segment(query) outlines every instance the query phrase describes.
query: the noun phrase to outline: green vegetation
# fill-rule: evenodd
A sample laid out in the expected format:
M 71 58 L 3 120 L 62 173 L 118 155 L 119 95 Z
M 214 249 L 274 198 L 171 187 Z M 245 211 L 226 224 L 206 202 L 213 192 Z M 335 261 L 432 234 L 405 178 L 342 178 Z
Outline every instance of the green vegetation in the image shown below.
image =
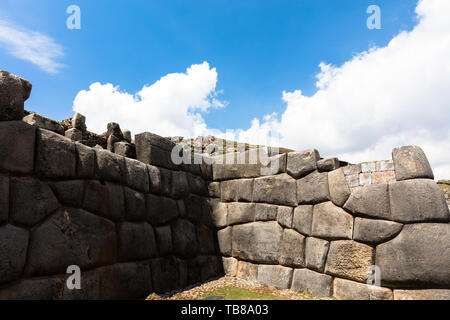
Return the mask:
M 227 286 L 207 293 L 198 299 L 205 300 L 209 297 L 221 297 L 221 300 L 286 300 L 287 298 L 280 297 L 270 294 L 266 294 L 253 291 L 246 289 L 239 288 Z

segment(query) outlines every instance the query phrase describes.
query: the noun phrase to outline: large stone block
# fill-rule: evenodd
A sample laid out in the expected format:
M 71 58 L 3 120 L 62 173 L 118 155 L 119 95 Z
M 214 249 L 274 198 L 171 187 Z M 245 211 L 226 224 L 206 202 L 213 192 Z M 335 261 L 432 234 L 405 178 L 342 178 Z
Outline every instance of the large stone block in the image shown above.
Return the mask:
M 9 177 L 4 176 L 0 175 L 0 225 L 7 221 L 8 221 L 9 211 L 9 200 L 10 194 L 9 190 L 10 188 Z
M 350 197 L 351 191 L 348 185 L 342 169 L 338 169 L 328 173 L 328 182 L 330 198 L 331 201 L 338 206 L 342 207 L 348 199 Z
M 42 129 L 38 129 L 37 134 L 37 145 L 36 168 L 37 173 L 43 177 L 56 178 L 71 178 L 76 176 L 76 150 L 74 142 L 69 139 L 50 131 Z
M 226 228 L 218 231 L 217 234 L 218 241 L 220 253 L 225 256 L 231 256 L 232 254 L 232 227 L 228 227 Z
M 170 197 L 172 192 L 172 172 L 174 171 L 163 168 L 159 168 L 161 180 L 161 194 L 165 196 Z
M 125 141 L 114 142 L 114 153 L 121 156 L 133 159 L 137 158 L 136 157 L 136 150 L 134 145 Z
M 366 282 L 370 274 L 370 266 L 373 265 L 372 260 L 373 250 L 370 246 L 350 240 L 331 241 L 326 264 L 325 273 L 336 276 L 361 282 Z
M 344 206 L 345 209 L 357 214 L 361 214 L 366 216 L 390 220 L 389 194 L 388 193 L 388 184 L 378 184 L 376 185 L 369 185 L 365 186 L 358 190 L 352 193 L 347 201 Z
M 314 206 L 313 210 L 312 229 L 311 235 L 317 237 L 331 240 L 336 239 L 351 239 L 353 230 L 353 217 L 342 209 L 336 206 L 331 202 L 326 202 Z
M 255 204 L 251 203 L 240 203 L 234 202 L 236 203 L 229 203 L 227 211 L 227 225 L 239 224 L 249 222 L 255 221 Z
M 171 161 L 171 153 L 173 148 L 175 144 L 169 140 L 152 133 L 145 132 L 140 134 L 135 135 L 136 153 L 137 160 L 138 160 L 146 164 L 158 166 L 171 169 L 175 168 L 175 164 Z
M 413 222 L 438 221 L 449 222 L 449 210 L 445 199 L 441 191 L 435 181 L 427 179 L 416 179 L 391 183 L 389 183 L 389 190 L 391 213 L 391 219 L 400 222 L 408 223 Z
M 277 211 L 277 220 L 280 225 L 285 228 L 292 228 L 293 216 L 293 208 L 291 207 L 283 206 L 279 206 Z
M 0 283 L 8 282 L 17 279 L 21 276 L 26 261 L 29 236 L 29 232 L 27 230 L 8 224 L 9 225 L 0 226 Z
M 382 284 L 388 284 L 391 286 L 433 285 L 443 287 L 450 285 L 450 224 L 432 223 L 420 223 L 418 224 L 409 224 L 405 225 L 399 235 L 392 240 L 377 246 L 376 251 L 376 265 L 380 267 Z
M 208 195 L 208 191 L 206 183 L 204 179 L 200 176 L 194 175 L 188 172 L 187 176 L 188 180 L 189 190 L 191 193 L 196 194 L 200 196 L 206 196 Z
M 302 178 L 297 181 L 297 199 L 299 204 L 314 204 L 330 200 L 329 190 L 328 183 L 328 172 L 320 173 L 315 171 Z
M 141 193 L 127 187 L 124 188 L 126 209 L 125 214 L 125 220 L 130 221 L 145 221 L 147 217 L 146 206 L 146 200 L 143 193 Z
M 118 140 L 124 140 L 123 134 L 122 132 L 119 124 L 114 122 L 112 122 L 107 124 L 107 129 L 106 136 L 109 137 L 113 135 L 113 136 L 117 137 Z
M 60 135 L 64 135 L 64 129 L 62 125 L 58 122 L 54 120 L 48 118 L 35 113 L 31 113 L 23 118 L 23 121 L 27 123 L 36 127 L 54 132 Z
M 166 226 L 164 226 L 155 228 L 155 231 L 156 239 L 159 251 L 159 254 L 165 256 L 171 254 L 173 246 L 172 245 L 172 236 L 170 224 Z
M 190 193 L 189 192 L 188 178 L 186 173 L 182 171 L 173 171 L 172 174 L 172 196 L 178 199 L 186 196 Z
M 149 193 L 149 177 L 146 165 L 138 161 L 133 159 L 125 158 L 126 177 L 127 185 L 131 188 L 144 193 Z
M 159 168 L 154 166 L 148 165 L 147 164 L 147 169 L 149 174 L 150 192 L 158 194 L 161 193 L 161 174 Z
M 155 236 L 153 229 L 148 223 L 136 223 L 125 222 L 118 224 L 118 230 L 117 234 L 118 238 L 118 261 L 131 261 L 142 260 L 154 257 L 157 255 L 157 248 Z
M 293 218 L 293 228 L 299 232 L 304 235 L 310 235 L 312 226 L 313 206 L 311 205 L 302 205 L 300 206 L 299 206 L 294 209 Z
M 252 282 L 256 282 L 258 277 L 258 265 L 243 261 L 239 261 L 238 264 L 236 275 L 236 277 Z
M 263 284 L 269 287 L 274 287 L 280 289 L 288 289 L 290 286 L 292 277 L 293 269 L 287 267 L 272 265 L 258 265 L 258 274 L 257 278 L 258 282 Z
M 280 255 L 279 247 L 280 248 L 282 229 L 277 222 L 254 222 L 242 225 L 237 225 L 233 227 L 233 242 L 232 247 L 233 253 L 233 257 L 255 262 L 260 263 L 278 263 Z
M 71 125 L 72 123 L 72 127 L 77 129 L 83 132 L 87 130 L 86 123 L 85 125 L 86 120 L 85 116 L 79 113 L 75 113 L 75 114 L 72 118 Z
M 207 200 L 204 198 L 194 195 L 190 195 L 189 197 L 185 199 L 186 211 L 186 218 L 191 221 L 197 224 L 198 224 L 205 220 L 204 213 L 205 215 L 205 208 L 207 204 Z
M 83 203 L 84 187 L 85 182 L 82 180 L 69 180 L 63 181 L 51 182 L 50 185 L 54 193 L 60 202 L 61 203 L 67 206 L 76 207 L 82 207 Z
M 294 269 L 291 289 L 297 291 L 305 292 L 311 294 L 315 296 L 331 296 L 332 280 L 331 276 L 319 273 L 306 269 Z
M 164 257 L 151 260 L 151 266 L 153 282 L 153 288 L 156 293 L 166 293 L 179 288 L 179 265 L 178 261 L 173 257 Z
M 403 226 L 402 224 L 390 221 L 368 219 L 360 218 L 355 218 L 354 228 L 353 239 L 362 242 L 372 244 L 378 244 L 389 240 L 396 236 L 399 233 Z
M 28 174 L 33 172 L 34 164 L 35 140 L 36 134 L 36 128 L 21 121 L 12 121 L 4 122 L 0 121 L 0 170 L 5 171 L 24 174 Z
M 391 289 L 377 286 L 364 284 L 348 280 L 336 278 L 334 281 L 334 286 L 333 295 L 337 298 L 341 300 L 393 300 L 393 294 Z
M 221 197 L 220 182 L 209 182 L 208 185 L 208 192 L 209 196 L 215 198 L 219 198 Z
M 77 265 L 82 269 L 90 269 L 102 265 L 114 263 L 116 259 L 116 240 L 115 225 L 109 221 L 79 209 L 68 208 L 59 210 L 52 217 L 31 231 L 31 239 L 28 251 L 28 258 L 25 273 L 30 276 L 34 276 L 65 273 L 68 265 Z
M 320 272 L 324 271 L 325 264 L 329 248 L 329 242 L 325 240 L 317 238 L 311 237 L 307 237 L 305 243 L 305 253 L 306 267 L 313 270 Z
M 286 170 L 288 174 L 295 178 L 300 178 L 313 171 L 317 169 L 317 162 L 321 159 L 318 151 L 314 149 L 310 149 L 312 150 L 308 150 L 296 152 L 291 152 L 287 154 L 287 168 Z
M 254 179 L 253 200 L 255 202 L 263 202 L 284 205 L 295 206 L 297 203 L 296 181 L 287 174 L 280 174 L 280 175 L 264 177 Z
M 58 276 L 53 277 L 30 279 L 24 279 L 10 286 L 0 290 L 0 300 L 58 300 L 62 298 L 62 292 L 65 285 L 65 281 L 64 277 Z
M 21 78 L 6 71 L 0 69 L 0 121 L 22 120 L 24 112 L 24 102 L 29 98 L 31 91 L 32 87 L 31 83 L 26 80 Z
M 76 171 L 78 177 L 83 178 L 93 178 L 95 173 L 95 165 L 96 161 L 95 156 L 95 151 L 91 148 L 84 145 L 80 143 L 75 143 L 77 153 L 76 154 L 76 159 L 77 167 Z
M 417 290 L 394 290 L 394 300 L 450 300 L 450 290 L 446 289 L 421 289 Z
M 11 178 L 11 192 L 10 199 L 11 203 L 10 212 L 10 221 L 16 223 L 28 226 L 33 226 L 55 211 L 60 205 L 48 184 L 32 178 Z
M 258 221 L 264 221 L 277 220 L 278 206 L 274 205 L 264 204 L 259 204 L 259 203 L 255 205 L 255 220 Z
M 237 275 L 238 264 L 238 260 L 234 258 L 230 257 L 222 257 L 222 262 L 225 275 L 231 277 L 236 277 Z
M 178 256 L 182 258 L 190 258 L 196 256 L 198 250 L 198 246 L 195 226 L 190 222 L 184 219 L 177 219 L 172 225 L 172 233 L 173 245 L 174 253 Z
M 219 199 L 210 199 L 209 202 L 211 209 L 211 217 L 213 225 L 218 228 L 222 228 L 226 226 L 227 224 L 227 205 L 226 203 L 222 203 Z
M 215 243 L 216 245 L 215 236 L 215 232 L 214 232 L 208 227 L 204 225 L 199 225 L 196 229 L 199 254 L 204 255 L 214 254 L 215 252 Z M 231 243 L 231 238 L 230 241 Z
M 317 161 L 317 167 L 320 172 L 329 172 L 337 169 L 340 167 L 340 163 L 338 159 L 338 158 L 333 157 L 331 158 L 327 158 Z
M 305 241 L 305 237 L 297 232 L 293 230 L 285 229 L 283 232 L 281 244 L 281 254 L 279 262 L 281 265 L 293 267 L 305 267 L 304 251 L 305 247 L 304 243 Z
M 177 218 L 178 216 L 178 206 L 176 201 L 170 198 L 150 194 L 145 195 L 146 200 L 147 216 L 148 220 L 151 225 L 156 226 L 163 225 Z
M 106 150 L 100 149 L 94 149 L 96 154 L 96 174 L 99 179 L 113 182 L 122 183 L 126 183 L 126 171 L 124 158 Z
M 221 182 L 221 201 L 229 201 L 231 202 L 236 201 L 245 201 L 252 202 L 253 184 L 253 179 L 238 179 L 236 180 L 230 180 Z
M 392 158 L 394 163 L 395 173 L 397 181 L 408 180 L 406 179 L 425 178 L 434 179 L 434 176 L 431 167 L 425 154 L 421 148 L 417 146 L 406 146 L 402 147 L 396 148 L 392 150 Z

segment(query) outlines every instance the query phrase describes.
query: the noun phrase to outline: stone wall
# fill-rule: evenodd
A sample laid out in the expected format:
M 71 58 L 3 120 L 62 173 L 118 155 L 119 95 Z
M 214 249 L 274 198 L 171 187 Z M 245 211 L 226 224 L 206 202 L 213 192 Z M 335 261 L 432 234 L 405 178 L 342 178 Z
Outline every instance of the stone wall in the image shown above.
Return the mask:
M 137 134 L 134 140 L 111 123 L 105 136 L 106 146 L 89 147 L 82 143 L 86 130 L 82 115 L 74 116 L 73 127 L 66 130 L 45 130 L 56 123 L 28 114 L 24 120 L 23 103 L 30 95 L 31 85 L 22 79 L 1 71 L 0 76 L 0 299 L 93 299 L 142 298 L 152 292 L 163 293 L 225 274 L 281 288 L 307 291 L 318 296 L 334 296 L 345 299 L 450 299 L 450 230 L 448 205 L 436 183 L 426 157 L 420 148 L 411 146 L 394 149 L 391 160 L 340 167 L 345 163 L 335 158 L 321 159 L 317 150 L 267 154 L 261 149 L 212 157 L 188 152 L 171 141 L 148 132 Z M 82 290 L 69 290 L 66 285 L 67 269 L 71 265 L 80 266 L 82 273 Z M 376 285 L 365 284 L 375 276 Z M 133 150 L 120 155 L 117 150 Z

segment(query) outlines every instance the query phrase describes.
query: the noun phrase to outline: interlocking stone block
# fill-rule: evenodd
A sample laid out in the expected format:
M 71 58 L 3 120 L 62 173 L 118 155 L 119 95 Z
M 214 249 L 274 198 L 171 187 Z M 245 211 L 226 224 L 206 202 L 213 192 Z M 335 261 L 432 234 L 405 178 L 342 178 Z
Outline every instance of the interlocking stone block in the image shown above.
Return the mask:
M 76 171 L 78 177 L 83 178 L 90 178 L 94 177 L 96 160 L 95 157 L 95 151 L 91 148 L 84 145 L 80 143 L 75 143 L 77 153 L 76 154 L 76 159 L 77 167 Z
M 326 202 L 314 206 L 313 210 L 312 229 L 311 235 L 313 236 L 330 240 L 337 239 L 352 239 L 353 223 L 353 217 L 342 209 L 336 206 L 331 202 Z
M 198 246 L 195 226 L 190 222 L 184 219 L 177 219 L 172 225 L 172 230 L 173 248 L 176 255 L 183 258 L 191 258 L 197 255 L 198 250 Z
M 6 71 L 0 69 L 0 121 L 22 120 L 24 112 L 24 102 L 29 98 L 31 91 L 32 87 L 31 83 L 26 80 L 21 78 Z
M 151 265 L 153 284 L 153 288 L 156 293 L 166 293 L 178 288 L 180 284 L 178 274 L 179 264 L 177 259 L 173 257 L 164 257 L 155 259 L 151 260 Z
M 236 180 L 230 180 L 221 182 L 221 201 L 245 201 L 252 202 L 253 183 L 253 179 L 238 179 Z
M 0 226 L 0 283 L 8 282 L 17 279 L 21 276 L 26 261 L 29 236 L 29 232 L 26 230 L 9 224 Z
M 379 218 L 390 219 L 390 210 L 389 203 L 388 184 L 378 184 L 376 185 L 368 185 L 363 187 L 355 192 L 352 193 L 347 201 L 344 206 L 344 209 L 351 211 L 349 212 L 365 215 L 371 217 Z
M 82 180 L 69 180 L 63 181 L 51 182 L 50 185 L 54 193 L 58 199 L 61 203 L 67 206 L 76 207 L 82 207 L 83 203 L 84 187 L 85 182 Z
M 8 220 L 9 212 L 9 200 L 10 194 L 9 190 L 10 188 L 9 177 L 4 176 L 0 175 L 0 224 L 2 224 Z
M 393 149 L 392 154 L 392 158 L 394 163 L 396 179 L 399 181 L 410 179 L 421 178 L 425 178 L 434 179 L 434 176 L 431 167 L 425 154 L 421 148 L 417 146 L 405 146 Z
M 343 172 L 345 176 L 354 175 L 358 175 L 362 172 L 362 168 L 361 164 L 357 164 L 355 165 L 350 165 L 343 167 L 342 168 Z
M 280 289 L 288 289 L 290 286 L 292 277 L 293 269 L 287 267 L 271 265 L 259 265 L 258 268 L 257 277 L 257 281 L 269 287 L 274 287 Z
M 278 174 L 280 175 L 257 178 L 254 179 L 253 200 L 255 202 L 265 202 L 274 204 L 294 206 L 297 204 L 296 183 L 295 179 L 286 174 Z
M 178 199 L 186 196 L 190 193 L 189 192 L 188 178 L 186 173 L 182 171 L 173 171 L 172 174 L 172 196 Z
M 304 243 L 305 237 L 297 232 L 286 228 L 283 232 L 281 244 L 281 254 L 279 262 L 281 265 L 293 267 L 305 267 L 304 250 L 305 248 Z
M 32 279 L 23 279 L 16 283 L 3 289 L 0 289 L 0 300 L 54 300 L 61 299 L 61 291 L 63 290 L 63 286 L 65 286 L 65 281 L 64 277 L 58 276 L 53 277 Z
M 215 232 L 213 233 L 212 229 L 202 224 L 202 225 L 197 226 L 196 230 L 197 234 L 198 247 L 200 256 L 201 255 L 206 255 L 215 254 L 215 237 L 216 233 Z
M 146 165 L 138 161 L 133 159 L 125 158 L 126 180 L 129 187 L 141 192 L 145 193 L 149 193 L 149 177 Z
M 23 118 L 23 121 L 31 125 L 54 132 L 60 135 L 64 135 L 64 129 L 61 124 L 60 124 L 56 121 L 40 115 L 35 113 L 31 113 Z
M 227 205 L 226 203 L 222 203 L 219 199 L 210 199 L 209 202 L 211 209 L 211 218 L 214 225 L 218 228 L 222 228 L 226 226 L 227 226 Z
M 239 224 L 249 222 L 255 221 L 255 203 L 239 203 L 235 202 L 228 204 L 227 215 L 227 225 Z
M 285 206 L 279 206 L 278 208 L 277 219 L 278 223 L 283 227 L 288 228 L 292 228 L 293 216 L 293 208 Z
M 76 113 L 72 118 L 71 124 L 72 122 L 72 127 L 77 129 L 83 132 L 86 131 L 87 128 L 85 123 L 86 119 L 85 116 L 79 113 Z
M 125 220 L 130 221 L 145 221 L 147 217 L 146 206 L 146 202 L 144 194 L 136 191 L 127 187 L 124 188 L 125 196 L 126 211 L 125 214 Z
M 373 184 L 377 184 L 394 182 L 396 181 L 395 176 L 395 172 L 393 171 L 384 171 L 380 172 L 375 172 L 372 174 Z
M 0 121 L 0 170 L 10 172 L 25 174 L 33 173 L 34 161 L 36 128 L 21 121 L 12 121 L 4 122 Z
M 338 169 L 328 173 L 328 184 L 329 188 L 330 200 L 336 205 L 342 207 L 348 199 L 351 193 L 351 191 L 348 185 L 342 169 Z
M 343 279 L 335 278 L 334 283 L 334 288 L 333 292 L 335 297 L 341 300 L 393 300 L 393 294 L 391 289 L 377 286 L 364 284 L 348 280 Z
M 314 149 L 309 149 L 311 150 L 307 150 L 296 152 L 289 152 L 287 155 L 287 166 L 286 170 L 288 174 L 297 179 L 302 177 L 311 172 L 317 169 L 317 162 L 321 159 L 318 151 Z
M 153 226 L 158 226 L 163 225 L 177 218 L 179 213 L 177 201 L 170 198 L 155 195 L 151 194 L 145 194 L 146 202 L 147 214 L 148 222 Z
M 134 145 L 128 142 L 124 141 L 114 142 L 114 147 L 113 152 L 118 155 L 128 158 L 135 159 L 136 157 L 136 149 Z
M 258 265 L 243 261 L 239 261 L 238 263 L 237 272 L 237 277 L 249 281 L 253 282 L 257 281 L 258 275 Z
M 322 202 L 330 200 L 328 181 L 328 172 L 320 173 L 315 171 L 297 181 L 297 196 L 298 204 L 313 204 Z
M 403 226 L 402 224 L 390 221 L 368 219 L 362 218 L 355 218 L 354 228 L 353 239 L 362 242 L 372 244 L 378 244 L 389 240 L 396 236 L 399 233 Z
M 332 277 L 330 276 L 306 269 L 294 269 L 291 289 L 296 291 L 300 291 L 311 294 L 315 296 L 330 296 L 332 287 Z
M 166 226 L 164 226 L 155 228 L 155 234 L 158 247 L 159 254 L 164 256 L 172 253 L 172 236 L 170 224 Z
M 332 157 L 334 158 L 328 158 L 322 159 L 317 162 L 317 167 L 320 172 L 327 172 L 335 170 L 339 168 L 340 167 L 340 163 L 338 159 L 339 158 Z
M 101 149 L 94 149 L 96 154 L 96 174 L 99 179 L 114 182 L 122 183 L 126 182 L 126 171 L 124 158 L 106 150 Z
M 311 205 L 302 205 L 300 206 L 299 206 L 294 209 L 293 224 L 293 228 L 299 232 L 304 235 L 309 235 L 311 234 L 312 222 L 313 210 L 313 206 Z
M 81 141 L 83 138 L 82 133 L 80 130 L 73 128 L 71 129 L 67 129 L 69 130 L 65 131 L 64 136 L 69 139 L 73 141 Z
M 218 231 L 217 234 L 218 241 L 220 253 L 225 256 L 231 256 L 232 254 L 232 227 L 228 227 L 226 228 Z
M 221 198 L 221 193 L 220 182 L 209 182 L 208 185 L 208 193 L 210 197 L 217 198 Z
M 162 193 L 161 192 L 161 174 L 159 168 L 154 166 L 148 165 L 147 164 L 147 169 L 149 174 L 150 192 L 158 194 Z
M 118 239 L 118 261 L 131 261 L 142 260 L 154 257 L 157 255 L 157 248 L 155 236 L 153 228 L 147 223 L 138 223 L 124 222 L 119 224 L 117 233 Z
M 234 258 L 230 257 L 222 257 L 222 261 L 224 272 L 226 276 L 235 277 L 237 276 L 238 260 Z
M 278 206 L 274 205 L 266 204 L 261 204 L 259 203 L 255 205 L 255 220 L 258 221 L 264 221 L 277 220 L 277 218 Z
M 305 253 L 306 267 L 319 272 L 323 272 L 329 248 L 329 242 L 325 240 L 317 238 L 311 237 L 307 237 L 305 244 Z

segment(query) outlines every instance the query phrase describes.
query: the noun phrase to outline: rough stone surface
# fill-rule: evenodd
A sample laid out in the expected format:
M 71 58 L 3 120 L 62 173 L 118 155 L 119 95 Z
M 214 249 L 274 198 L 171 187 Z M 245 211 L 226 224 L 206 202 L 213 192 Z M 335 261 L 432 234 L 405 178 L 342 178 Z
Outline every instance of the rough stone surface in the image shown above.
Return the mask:
M 162 258 L 153 259 L 151 263 L 152 276 L 153 280 L 153 288 L 156 293 L 165 293 L 173 290 L 179 287 L 178 266 L 177 260 L 172 257 L 164 257 Z
M 62 292 L 65 285 L 64 278 L 57 276 L 55 277 L 42 278 L 34 279 L 24 279 L 10 286 L 0 290 L 0 300 L 56 300 L 62 298 Z
M 218 241 L 219 247 L 221 254 L 228 257 L 232 255 L 232 227 L 228 227 L 226 228 L 218 231 L 217 234 Z
M 82 133 L 80 130 L 73 128 L 72 128 L 65 131 L 64 136 L 69 139 L 73 141 L 81 141 L 83 138 Z
M 253 202 L 266 202 L 275 204 L 295 206 L 297 204 L 296 187 L 296 181 L 287 174 L 282 174 L 274 176 L 264 177 L 254 179 Z
M 378 244 L 389 240 L 396 236 L 399 233 L 403 226 L 402 224 L 390 221 L 368 219 L 362 218 L 355 218 L 354 228 L 353 239 L 357 241 L 372 244 Z
M 136 160 L 127 158 L 125 160 L 126 173 L 126 177 L 127 185 L 132 188 L 136 190 L 141 192 L 148 193 L 149 191 L 149 178 L 146 165 Z
M 325 273 L 336 276 L 348 279 L 362 282 L 366 282 L 370 274 L 369 269 L 372 264 L 373 249 L 369 246 L 364 244 L 349 240 L 331 241 L 325 269 Z M 385 276 L 382 271 L 383 278 Z
M 155 234 L 158 248 L 159 254 L 164 256 L 172 253 L 172 237 L 170 224 L 166 226 L 164 226 L 155 228 Z
M 315 171 L 297 181 L 297 196 L 298 204 L 313 204 L 322 202 L 330 200 L 329 190 L 328 183 L 328 172 L 320 173 Z
M 437 185 L 433 180 L 425 179 L 406 180 L 389 184 L 389 190 L 391 213 L 391 219 L 396 221 L 409 223 L 410 222 L 439 221 L 449 222 L 449 211 L 448 206 L 442 193 Z
M 33 226 L 55 211 L 60 205 L 48 184 L 32 178 L 11 178 L 11 190 L 10 200 L 11 202 L 10 221 L 16 223 L 28 226 Z
M 136 155 L 136 159 L 146 164 L 159 166 L 171 168 L 174 168 L 174 165 L 171 159 L 171 152 L 175 144 L 169 140 L 152 133 L 147 132 L 135 135 Z
M 129 143 L 133 142 L 132 141 L 131 133 L 130 130 L 125 129 L 125 130 L 122 131 L 124 139 Z
M 201 196 L 207 196 L 208 194 L 207 186 L 203 178 L 199 176 L 189 173 L 187 174 L 189 189 L 189 191 L 194 194 Z
M 337 298 L 341 300 L 393 300 L 393 295 L 392 290 L 388 288 L 379 287 L 374 285 L 370 285 L 359 283 L 353 281 L 342 279 L 336 278 L 334 281 L 334 286 L 333 295 Z
M 394 290 L 394 300 L 450 300 L 450 290 L 446 289 L 423 289 L 419 290 Z
M 31 113 L 23 118 L 23 121 L 31 125 L 54 132 L 60 135 L 64 135 L 64 129 L 61 124 L 60 124 L 56 121 L 40 115 L 35 113 Z
M 354 175 L 358 175 L 362 172 L 362 168 L 361 164 L 358 164 L 354 165 L 350 165 L 343 167 L 342 168 L 345 176 Z
M 122 132 L 118 123 L 117 123 L 112 122 L 107 124 L 107 137 L 109 137 L 112 135 L 113 135 L 119 139 L 117 140 L 123 140 L 123 136 Z
M 227 224 L 227 205 L 226 203 L 222 203 L 219 199 L 211 199 L 209 202 L 211 209 L 211 215 L 212 223 L 218 228 L 222 228 L 226 226 Z
M 249 222 L 255 221 L 255 204 L 251 203 L 240 203 L 234 202 L 236 203 L 229 203 L 227 211 L 227 225 L 239 224 Z
M 77 153 L 76 154 L 76 161 L 77 167 L 76 171 L 78 177 L 83 178 L 89 178 L 94 176 L 96 159 L 95 158 L 95 152 L 93 149 L 86 146 L 80 143 L 75 143 Z
M 159 168 L 161 181 L 161 194 L 167 196 L 171 196 L 172 188 L 172 173 L 173 171 L 163 168 Z
M 151 194 L 145 195 L 146 200 L 147 216 L 149 223 L 155 226 L 163 225 L 173 220 L 178 217 L 178 206 L 176 201 L 172 199 Z
M 17 279 L 21 276 L 25 263 L 27 255 L 27 249 L 28 245 L 29 233 L 27 230 L 11 225 L 0 226 L 0 283 L 8 282 Z
M 28 174 L 33 172 L 34 164 L 35 140 L 36 136 L 36 128 L 21 121 L 12 121 L 4 122 L 0 121 L 0 170 L 4 171 L 13 172 L 24 174 Z
M 220 198 L 221 196 L 220 182 L 209 182 L 208 185 L 208 192 L 210 197 L 216 198 Z
M 236 276 L 239 278 L 245 279 L 245 280 L 254 282 L 257 281 L 258 277 L 258 265 L 243 261 L 239 261 L 238 264 Z
M 149 174 L 150 192 L 158 194 L 161 193 L 161 174 L 159 168 L 154 166 L 148 165 L 147 164 L 147 169 Z
M 182 171 L 173 171 L 172 174 L 172 196 L 178 199 L 186 196 L 189 194 L 189 190 L 188 179 L 186 173 Z
M 182 219 L 177 219 L 172 226 L 172 230 L 173 248 L 176 255 L 183 258 L 188 258 L 193 257 L 196 255 L 198 248 L 195 226 L 190 222 L 186 220 Z
M 311 205 L 302 205 L 295 208 L 293 214 L 293 228 L 299 232 L 304 235 L 310 235 L 311 233 L 312 224 L 313 210 L 313 206 Z
M 10 188 L 9 177 L 7 177 L 0 175 L 0 225 L 7 221 L 8 220 L 9 212 L 9 200 L 10 194 L 9 190 Z
M 332 280 L 331 276 L 319 273 L 306 269 L 294 269 L 291 289 L 296 291 L 300 291 L 304 292 L 309 293 L 315 296 L 331 296 Z
M 126 169 L 125 168 L 125 162 L 123 157 L 116 155 L 106 150 L 95 149 L 96 157 L 96 174 L 99 179 L 109 181 L 121 183 L 125 182 Z
M 328 173 L 328 182 L 330 198 L 331 201 L 338 206 L 342 207 L 345 203 L 349 197 L 351 193 L 350 189 L 348 185 L 342 169 L 338 169 L 332 171 Z
M 233 257 L 260 263 L 278 263 L 280 255 L 279 251 L 282 233 L 282 229 L 277 222 L 255 222 L 242 225 L 233 226 L 233 242 L 232 246 L 233 252 Z
M 386 284 L 395 285 L 404 285 L 408 284 L 450 286 L 450 224 L 434 223 L 419 223 L 405 225 L 399 235 L 392 240 L 377 246 L 376 251 L 376 263 L 380 268 L 382 276 L 381 281 Z
M 410 179 L 419 178 L 425 178 L 434 179 L 434 176 L 431 167 L 425 154 L 421 148 L 417 146 L 404 146 L 399 148 L 395 148 L 392 152 L 392 158 L 394 163 L 396 179 L 399 181 Z
M 51 182 L 50 185 L 54 193 L 58 199 L 60 203 L 67 206 L 76 207 L 82 207 L 83 198 L 84 192 L 84 180 L 68 180 L 66 181 Z
M 311 172 L 317 169 L 317 162 L 321 159 L 318 151 L 314 149 L 310 149 L 312 150 L 308 150 L 296 152 L 289 152 L 287 155 L 287 165 L 286 172 L 293 177 L 297 179 L 302 177 Z
M 345 209 L 350 211 L 354 213 L 361 214 L 366 216 L 378 218 L 382 218 L 390 220 L 390 210 L 389 203 L 388 184 L 378 184 L 376 185 L 368 185 L 363 187 L 357 191 L 352 193 L 347 201 L 344 206 Z
M 201 197 L 194 195 L 190 195 L 189 197 L 185 199 L 186 211 L 186 218 L 196 224 L 198 224 L 205 220 L 204 214 L 207 213 L 205 209 L 206 209 L 207 205 L 207 200 Z M 210 213 L 207 214 L 210 215 Z
M 199 253 L 201 255 L 207 255 L 214 254 L 215 252 L 215 246 L 216 240 L 215 242 L 216 233 L 214 232 L 208 227 L 204 225 L 199 225 L 196 229 L 197 234 L 197 238 Z M 231 244 L 231 240 L 230 238 L 230 242 Z M 230 254 L 231 256 L 231 251 Z
M 230 180 L 221 182 L 221 201 L 252 201 L 253 185 L 253 179 L 240 179 L 236 180 Z
M 293 216 L 293 208 L 285 206 L 279 206 L 278 208 L 277 219 L 278 223 L 283 227 L 288 228 L 292 228 Z
M 323 172 L 327 172 L 335 170 L 339 168 L 340 166 L 340 164 L 338 158 L 332 157 L 334 158 L 328 158 L 322 159 L 317 162 L 317 167 L 319 171 Z
M 130 221 L 145 221 L 147 217 L 146 206 L 146 200 L 143 194 L 127 187 L 124 188 L 126 209 L 125 214 L 125 220 Z
M 274 205 L 264 204 L 256 204 L 255 207 L 255 220 L 258 221 L 265 221 L 276 220 L 277 218 L 278 206 Z
M 113 223 L 105 219 L 101 218 L 79 209 L 66 208 L 68 209 L 61 209 L 49 219 L 32 231 L 27 263 L 25 270 L 26 275 L 33 275 L 64 274 L 68 265 L 77 265 L 82 269 L 89 269 L 98 266 L 114 263 L 116 259 L 116 240 L 115 227 Z
M 76 113 L 72 118 L 71 124 L 72 122 L 72 127 L 79 130 L 83 132 L 86 131 L 87 128 L 85 123 L 86 119 L 85 116 L 79 113 Z
M 353 217 L 342 209 L 336 206 L 331 202 L 326 202 L 314 206 L 313 210 L 312 229 L 311 235 L 317 237 L 331 240 L 336 239 L 351 239 L 353 230 Z
M 305 253 L 306 267 L 313 270 L 320 272 L 324 271 L 325 264 L 329 248 L 329 242 L 325 240 L 317 238 L 311 237 L 307 237 L 305 243 Z
M 112 134 L 108 136 L 107 141 L 107 145 L 106 149 L 111 152 L 112 152 L 116 151 L 114 149 L 116 143 L 120 141 L 115 135 Z
M 280 289 L 288 289 L 290 286 L 292 277 L 293 269 L 281 266 L 269 265 L 258 265 L 257 281 L 269 287 L 274 287 Z
M 235 277 L 236 277 L 237 273 L 238 264 L 238 260 L 234 258 L 230 257 L 222 257 L 222 261 L 224 272 L 226 276 Z
M 24 112 L 24 103 L 29 97 L 31 92 L 32 86 L 28 81 L 10 73 L 4 70 L 0 70 L 0 121 L 22 120 Z
M 137 223 L 123 222 L 118 225 L 118 261 L 125 261 L 142 260 L 154 257 L 157 255 L 157 250 L 156 241 L 153 229 L 148 223 Z
M 113 150 L 115 154 L 125 157 L 135 159 L 136 157 L 136 149 L 134 145 L 128 142 L 124 141 L 114 142 L 114 146 Z
M 293 267 L 305 267 L 304 251 L 305 247 L 304 243 L 305 237 L 297 232 L 293 230 L 285 229 L 283 232 L 281 244 L 281 254 L 279 262 L 281 265 Z

